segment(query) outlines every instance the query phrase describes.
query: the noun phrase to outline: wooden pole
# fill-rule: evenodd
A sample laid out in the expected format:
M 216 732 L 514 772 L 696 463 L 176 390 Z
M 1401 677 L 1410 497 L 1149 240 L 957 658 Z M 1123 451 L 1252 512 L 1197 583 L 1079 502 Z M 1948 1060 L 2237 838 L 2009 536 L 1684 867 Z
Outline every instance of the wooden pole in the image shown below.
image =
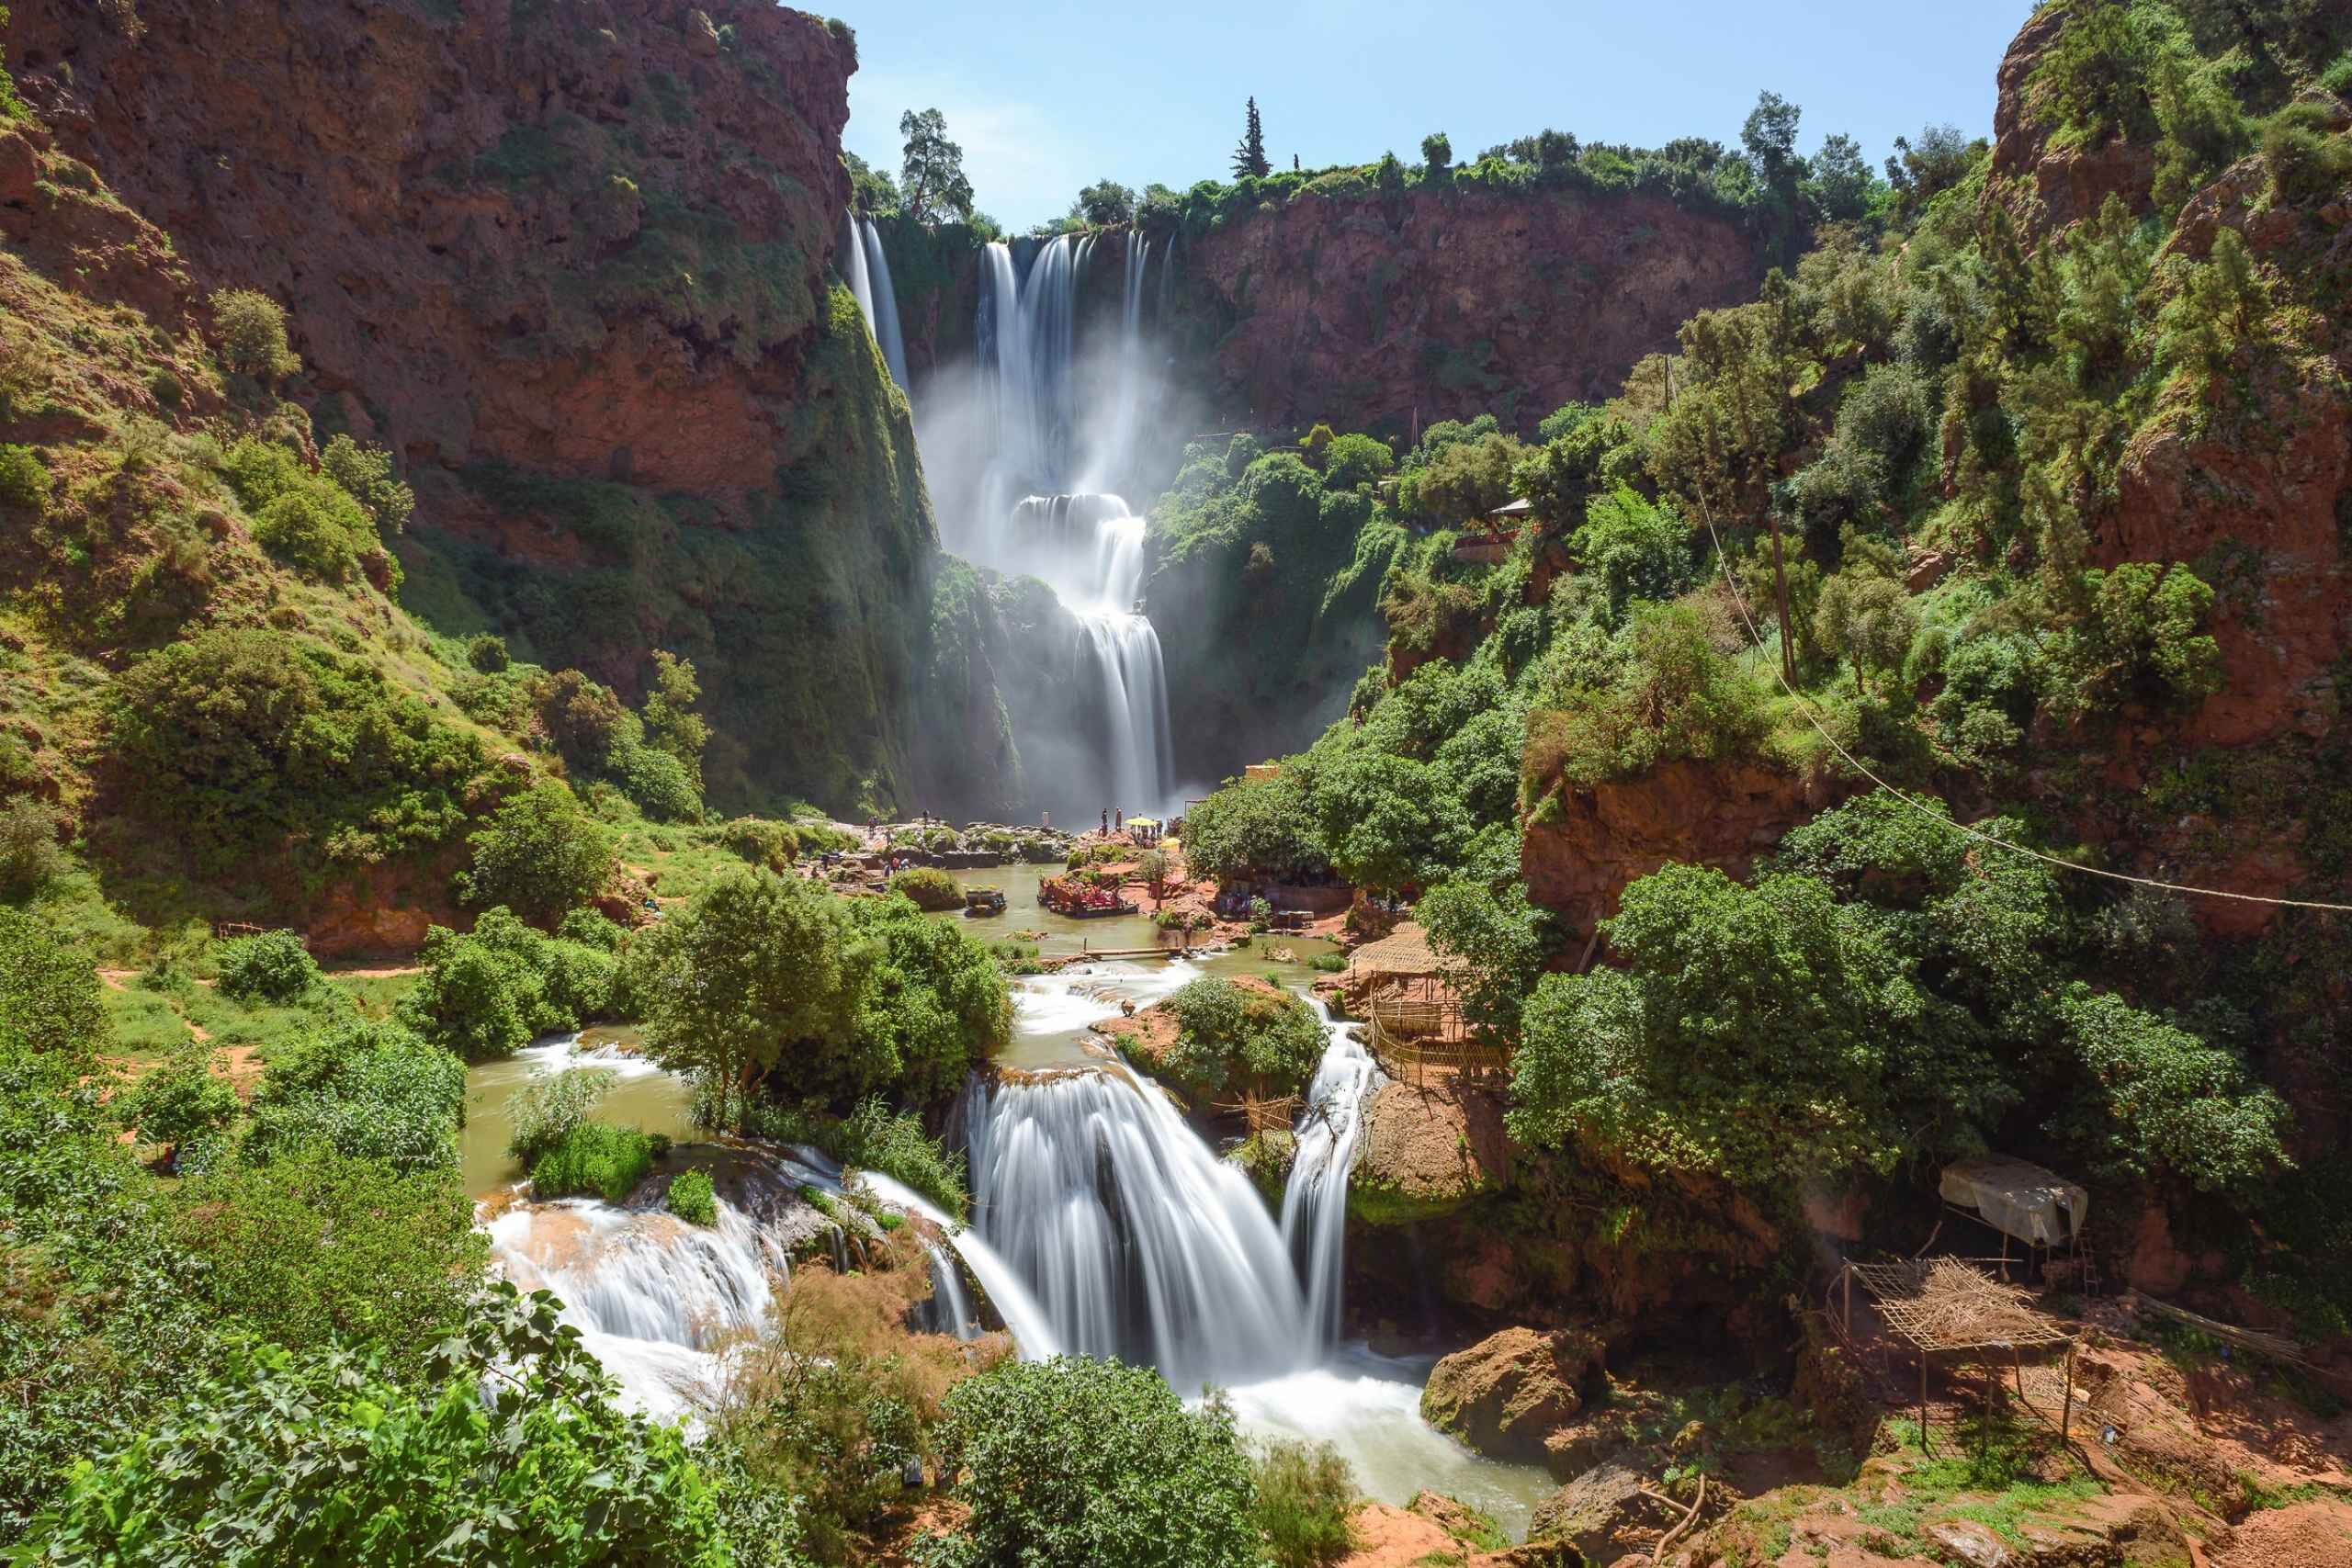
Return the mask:
M 2071 1414 L 2072 1393 L 2072 1367 L 2075 1347 L 2071 1338 L 2067 1343 L 2063 1370 L 2064 1388 L 2062 1398 L 2062 1419 L 2061 1427 L 2062 1442 L 2068 1440 Z
M 1852 1334 L 1851 1324 L 1851 1303 L 1853 1281 L 1853 1265 L 1849 1261 L 1843 1266 L 1843 1303 L 1842 1313 L 1845 1333 L 1849 1341 Z
M 1920 1371 L 1920 1393 L 1919 1398 L 1921 1438 L 1923 1453 L 1932 1453 L 1929 1433 L 1928 1406 L 1928 1352 L 1923 1346 L 1919 1351 Z

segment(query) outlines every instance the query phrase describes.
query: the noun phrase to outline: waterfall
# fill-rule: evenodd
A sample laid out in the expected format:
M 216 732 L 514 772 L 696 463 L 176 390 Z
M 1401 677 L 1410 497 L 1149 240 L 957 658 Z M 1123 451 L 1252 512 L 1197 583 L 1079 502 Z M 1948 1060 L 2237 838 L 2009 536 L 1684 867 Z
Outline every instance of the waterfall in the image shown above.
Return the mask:
M 1180 1391 L 1273 1375 L 1298 1361 L 1304 1305 L 1295 1276 L 1264 1205 L 1240 1169 L 1216 1157 L 1159 1090 L 1120 1070 L 1080 1069 L 1019 1084 L 975 1085 L 964 1108 L 981 1235 L 1030 1288 L 1065 1350 L 1156 1365 Z
M 1075 623 L 1069 648 L 1039 650 L 1061 694 L 1051 713 L 1015 713 L 1015 731 L 1046 807 L 1085 818 L 1104 805 L 1133 813 L 1165 811 L 1174 789 L 1165 674 L 1158 634 L 1139 609 L 1147 525 L 1118 496 L 1075 490 L 1070 480 L 1080 466 L 1074 366 L 1078 289 L 1095 241 L 1091 236 L 1062 236 L 1046 242 L 1023 265 L 1012 245 L 994 242 L 982 254 L 975 326 L 977 351 L 993 395 L 995 447 L 969 536 L 956 542 L 962 554 L 1007 575 L 1035 577 L 1048 585 Z M 1107 429 L 1092 429 L 1102 449 L 1085 462 L 1114 472 L 1125 466 L 1141 407 L 1141 323 L 1150 243 L 1130 232 Z
M 1333 1021 L 1320 1001 L 1314 1003 L 1327 1031 L 1327 1049 L 1310 1086 L 1296 1133 L 1293 1164 L 1282 1207 L 1282 1234 L 1306 1280 L 1307 1325 L 1325 1348 L 1337 1341 L 1340 1318 L 1347 1184 L 1357 1152 L 1364 1106 L 1385 1077 L 1358 1036 L 1357 1026 Z
M 904 390 L 910 387 L 894 286 L 878 230 L 870 219 L 859 220 L 873 298 L 870 302 L 862 301 L 894 380 Z
M 1333 1021 L 1318 1003 L 1328 1045 L 1307 1095 L 1278 1229 L 1241 1170 L 1214 1154 L 1157 1086 L 1126 1067 L 1080 1069 L 991 1086 L 976 1080 L 961 1107 L 981 1235 L 1024 1283 L 1063 1349 L 1157 1365 L 1176 1387 L 1252 1382 L 1318 1366 L 1339 1339 L 1347 1180 L 1357 1151 L 1363 1105 L 1383 1078 L 1351 1025 Z
M 845 210 L 841 242 L 837 253 L 837 268 L 854 298 L 894 380 L 903 390 L 907 386 L 903 347 L 894 290 L 878 232 L 872 221 Z

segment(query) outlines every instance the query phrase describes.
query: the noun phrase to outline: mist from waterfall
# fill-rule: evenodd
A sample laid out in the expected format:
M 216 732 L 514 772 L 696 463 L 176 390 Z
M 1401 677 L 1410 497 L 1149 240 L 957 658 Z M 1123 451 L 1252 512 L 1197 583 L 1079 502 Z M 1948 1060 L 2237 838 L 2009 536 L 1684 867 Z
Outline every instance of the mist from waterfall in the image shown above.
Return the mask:
M 845 211 L 842 237 L 837 254 L 837 269 L 854 296 L 893 378 L 903 391 L 910 388 L 895 290 L 878 230 L 871 220 Z
M 1158 635 L 1141 608 L 1146 525 L 1113 488 L 1134 469 L 1140 429 L 1161 398 L 1148 351 L 1149 241 L 1131 232 L 1117 257 L 1124 269 L 1118 314 L 1087 314 L 1113 329 L 1091 334 L 1080 328 L 1081 288 L 1091 266 L 1110 265 L 1108 243 L 1083 234 L 986 246 L 978 258 L 974 369 L 968 379 L 932 378 L 919 425 L 944 542 L 951 552 L 1012 578 L 1034 577 L 1050 588 L 1068 619 L 1035 635 L 1024 653 L 1036 686 L 1007 707 L 1035 805 L 1070 819 L 1092 819 L 1098 808 L 1159 815 L 1174 804 L 1166 680 Z

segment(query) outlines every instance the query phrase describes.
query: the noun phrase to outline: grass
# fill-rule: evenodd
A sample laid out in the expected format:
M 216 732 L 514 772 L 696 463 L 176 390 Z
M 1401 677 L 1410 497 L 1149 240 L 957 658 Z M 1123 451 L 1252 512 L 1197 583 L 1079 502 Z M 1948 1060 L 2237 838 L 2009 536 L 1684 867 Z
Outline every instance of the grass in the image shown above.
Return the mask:
M 531 1179 L 535 1196 L 542 1200 L 571 1196 L 597 1196 L 611 1203 L 622 1202 L 650 1168 L 652 1159 L 651 1140 L 639 1129 L 589 1122 L 574 1128 L 533 1163 Z

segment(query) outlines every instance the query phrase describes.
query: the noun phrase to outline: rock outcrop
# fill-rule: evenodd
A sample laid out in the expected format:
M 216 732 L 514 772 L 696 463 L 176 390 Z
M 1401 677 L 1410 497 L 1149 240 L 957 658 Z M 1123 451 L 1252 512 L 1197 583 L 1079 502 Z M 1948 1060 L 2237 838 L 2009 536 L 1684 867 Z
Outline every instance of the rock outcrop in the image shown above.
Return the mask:
M 1515 1326 L 1441 1359 L 1430 1371 L 1420 1400 L 1422 1418 L 1490 1458 L 1541 1463 L 1546 1459 L 1545 1440 L 1572 1418 L 1605 1376 L 1604 1346 L 1599 1337 L 1588 1331 L 1562 1329 L 1547 1332 Z
M 1751 295 L 1762 269 L 1756 240 L 1729 219 L 1694 212 L 1660 197 L 1420 190 L 1393 201 L 1304 194 L 1276 208 L 1232 218 L 1179 251 L 1177 287 L 1187 314 L 1214 344 L 1211 405 L 1220 428 L 1278 427 L 1328 419 L 1337 429 L 1399 429 L 1493 411 L 1508 425 L 1528 427 L 1566 401 L 1612 397 L 1636 358 L 1668 346 L 1680 323 L 1699 310 L 1739 302 Z
M 1480 1195 L 1499 1190 L 1509 1179 L 1509 1154 L 1501 1101 L 1494 1095 L 1445 1077 L 1422 1086 L 1396 1080 L 1383 1085 L 1365 1104 L 1359 1152 L 1348 1191 L 1351 1217 L 1374 1225 L 1405 1224 L 1442 1217 Z
M 388 0 L 219 6 L 203 0 L 143 0 L 135 7 L 33 0 L 14 6 L 6 57 L 21 91 L 62 149 L 94 165 L 130 208 L 172 233 L 192 299 L 229 287 L 259 288 L 285 306 L 303 370 L 284 387 L 326 434 L 344 430 L 392 450 L 420 502 L 402 555 L 408 606 L 445 634 L 498 629 L 539 662 L 580 667 L 634 697 L 659 647 L 695 660 L 717 734 L 705 771 L 722 802 L 802 795 L 846 809 L 913 793 L 917 700 L 935 636 L 977 635 L 931 613 L 937 541 L 904 403 L 889 389 L 864 325 L 828 274 L 849 182 L 838 153 L 856 50 L 845 28 L 758 0 L 571 0 L 560 14 L 502 0 Z M 942 737 L 984 796 L 1012 765 L 958 730 Z M 947 704 L 958 712 L 993 713 L 992 694 Z

